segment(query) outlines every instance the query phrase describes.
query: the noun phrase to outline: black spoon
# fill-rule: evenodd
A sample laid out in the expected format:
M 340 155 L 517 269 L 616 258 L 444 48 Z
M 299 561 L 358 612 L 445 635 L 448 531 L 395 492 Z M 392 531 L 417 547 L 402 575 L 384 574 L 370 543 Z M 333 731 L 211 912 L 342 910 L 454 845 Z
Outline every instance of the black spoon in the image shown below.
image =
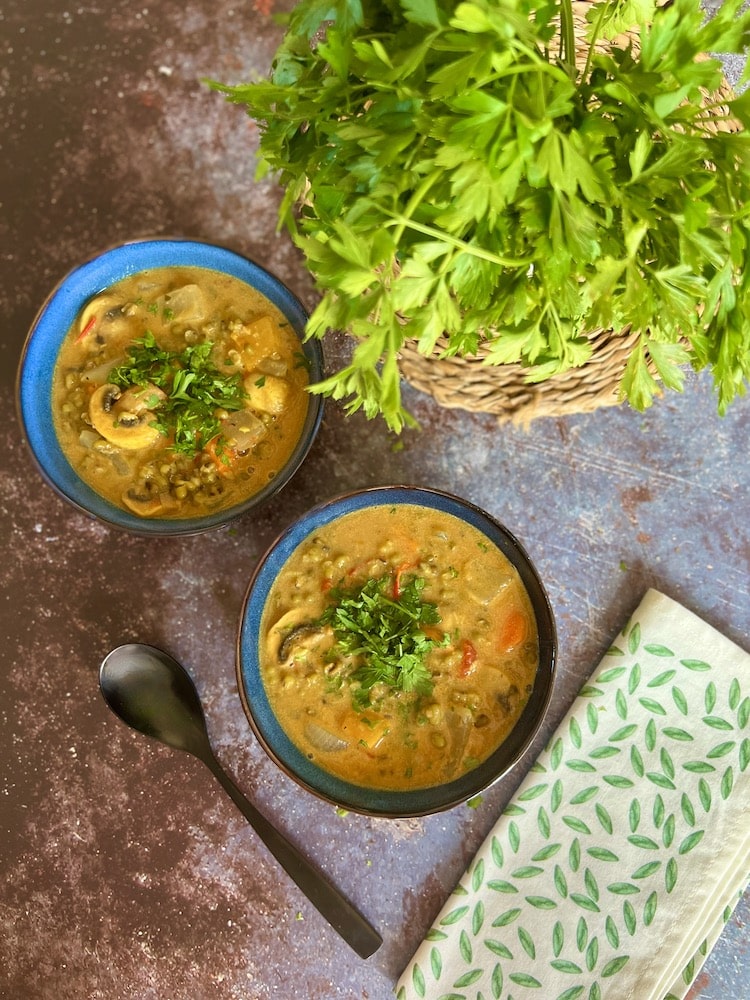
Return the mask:
M 106 656 L 100 667 L 100 685 L 103 696 L 112 710 L 131 727 L 172 747 L 192 754 L 207 765 L 271 853 L 312 903 L 352 948 L 363 958 L 370 957 L 382 943 L 382 938 L 352 905 L 241 793 L 220 766 L 210 746 L 204 715 L 196 689 L 184 668 L 168 654 L 152 646 L 137 643 L 118 646 Z

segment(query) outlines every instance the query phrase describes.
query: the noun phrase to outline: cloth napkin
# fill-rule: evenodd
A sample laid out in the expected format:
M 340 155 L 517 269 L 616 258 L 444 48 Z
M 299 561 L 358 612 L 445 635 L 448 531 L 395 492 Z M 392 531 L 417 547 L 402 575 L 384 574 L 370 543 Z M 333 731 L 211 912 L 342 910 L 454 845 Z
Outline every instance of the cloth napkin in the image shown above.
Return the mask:
M 750 878 L 750 656 L 681 605 L 657 591 L 649 590 L 499 819 L 397 984 L 397 1000 L 662 1000 L 683 998 Z

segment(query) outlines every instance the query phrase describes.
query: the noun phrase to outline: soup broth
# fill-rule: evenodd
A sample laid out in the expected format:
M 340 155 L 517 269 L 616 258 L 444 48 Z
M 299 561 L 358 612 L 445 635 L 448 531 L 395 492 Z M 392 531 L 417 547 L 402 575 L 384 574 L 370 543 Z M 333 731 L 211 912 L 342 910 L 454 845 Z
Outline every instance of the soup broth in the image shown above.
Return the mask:
M 539 662 L 539 640 L 530 599 L 514 566 L 479 530 L 450 514 L 415 505 L 401 504 L 351 512 L 320 529 L 292 553 L 274 582 L 264 607 L 259 638 L 260 673 L 273 711 L 290 740 L 319 767 L 356 785 L 391 790 L 423 788 L 453 780 L 485 760 L 509 735 L 529 698 Z M 401 667 L 384 671 L 383 638 L 394 621 L 403 634 L 391 643 L 390 665 L 401 657 Z
M 232 506 L 260 491 L 287 462 L 302 432 L 308 408 L 308 371 L 298 338 L 281 312 L 264 295 L 233 276 L 203 268 L 182 266 L 141 271 L 108 288 L 87 303 L 63 342 L 55 368 L 52 402 L 57 437 L 68 460 L 88 486 L 114 504 L 143 517 L 190 518 Z

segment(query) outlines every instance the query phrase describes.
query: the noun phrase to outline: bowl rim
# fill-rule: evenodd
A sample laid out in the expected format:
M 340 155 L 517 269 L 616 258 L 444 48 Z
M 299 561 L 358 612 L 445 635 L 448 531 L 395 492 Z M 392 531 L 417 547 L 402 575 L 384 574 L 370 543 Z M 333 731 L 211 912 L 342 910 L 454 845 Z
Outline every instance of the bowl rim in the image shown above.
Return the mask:
M 512 532 L 486 511 L 454 493 L 428 487 L 392 484 L 348 491 L 313 506 L 284 529 L 267 548 L 254 567 L 244 595 L 236 637 L 235 668 L 238 691 L 251 731 L 272 761 L 297 784 L 324 801 L 353 812 L 385 818 L 402 818 L 433 814 L 454 807 L 483 792 L 516 766 L 539 732 L 551 700 L 557 668 L 557 631 L 552 607 L 538 571 L 527 552 Z M 395 791 L 366 788 L 340 779 L 311 764 L 280 727 L 270 707 L 256 664 L 261 618 L 271 583 L 298 545 L 320 527 L 353 510 L 396 503 L 426 506 L 454 514 L 476 527 L 514 563 L 529 594 L 539 630 L 540 659 L 532 693 L 514 729 L 485 762 L 452 782 L 422 789 Z
M 78 511 L 113 528 L 135 535 L 161 537 L 197 534 L 223 526 L 276 495 L 298 471 L 313 444 L 322 420 L 325 399 L 318 393 L 309 393 L 308 409 L 300 438 L 281 471 L 257 492 L 241 502 L 203 517 L 143 519 L 114 505 L 85 483 L 63 454 L 55 434 L 51 440 L 45 426 L 53 422 L 50 396 L 52 374 L 62 341 L 73 320 L 87 300 L 118 281 L 141 271 L 162 266 L 194 266 L 229 274 L 260 290 L 283 312 L 298 337 L 310 367 L 310 385 L 320 380 L 323 374 L 323 354 L 319 339 L 305 339 L 305 328 L 310 315 L 294 292 L 275 274 L 251 258 L 228 247 L 206 239 L 179 236 L 157 235 L 119 241 L 93 254 L 67 271 L 55 284 L 39 308 L 29 328 L 19 356 L 15 385 L 16 411 L 23 441 L 39 474 L 52 489 Z M 51 342 L 55 344 L 54 355 L 41 347 Z

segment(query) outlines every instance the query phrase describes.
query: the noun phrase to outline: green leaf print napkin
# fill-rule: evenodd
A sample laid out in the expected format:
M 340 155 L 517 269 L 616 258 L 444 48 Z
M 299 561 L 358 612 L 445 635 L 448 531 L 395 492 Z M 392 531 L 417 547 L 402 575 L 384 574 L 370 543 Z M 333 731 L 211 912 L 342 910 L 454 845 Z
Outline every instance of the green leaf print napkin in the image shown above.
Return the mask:
M 748 881 L 750 869 L 750 656 L 672 599 L 650 590 L 591 678 L 491 832 L 398 983 L 397 1000 L 660 1000 L 683 997 Z

